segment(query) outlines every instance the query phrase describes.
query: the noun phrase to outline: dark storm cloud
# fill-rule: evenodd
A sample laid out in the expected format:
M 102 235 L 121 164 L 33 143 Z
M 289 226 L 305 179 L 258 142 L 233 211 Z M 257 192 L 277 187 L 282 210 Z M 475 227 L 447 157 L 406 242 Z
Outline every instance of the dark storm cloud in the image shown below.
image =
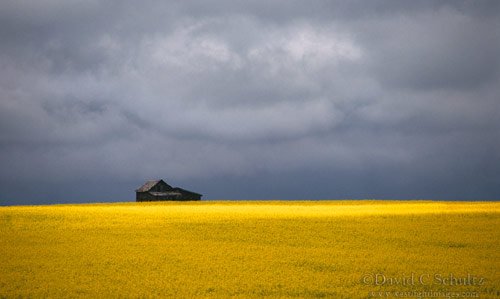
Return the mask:
M 259 197 L 299 198 L 366 197 L 497 198 L 500 194 L 500 127 L 499 22 L 500 7 L 497 1 L 285 1 L 186 1 L 173 3 L 153 1 L 61 1 L 9 1 L 1 4 L 0 19 L 0 199 L 5 203 L 91 200 L 121 200 L 131 198 L 131 190 L 114 191 L 102 186 L 133 187 L 146 178 L 161 177 L 206 190 L 208 197 L 254 198 Z M 65 191 L 72 193 L 72 199 L 64 199 Z
M 376 77 L 384 84 L 393 87 L 406 87 L 427 90 L 436 88 L 469 89 L 488 83 L 494 83 L 498 75 L 498 61 L 494 58 L 500 49 L 497 33 L 494 27 L 498 25 L 497 20 L 488 18 L 477 19 L 467 15 L 459 14 L 455 11 L 448 9 L 438 12 L 414 16 L 404 15 L 384 22 L 378 21 L 374 24 L 370 24 L 363 33 L 369 35 L 377 35 L 377 41 L 370 40 L 369 46 L 372 51 L 371 61 Z

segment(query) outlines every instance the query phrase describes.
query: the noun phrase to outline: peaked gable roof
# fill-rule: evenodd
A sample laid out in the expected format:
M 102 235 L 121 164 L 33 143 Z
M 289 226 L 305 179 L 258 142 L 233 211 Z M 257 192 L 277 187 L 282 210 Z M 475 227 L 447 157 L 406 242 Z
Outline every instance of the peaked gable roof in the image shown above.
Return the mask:
M 171 186 L 166 183 L 162 180 L 161 179 L 159 180 L 150 180 L 148 181 L 135 191 L 138 192 L 147 192 L 149 191 L 155 186 L 159 183 L 162 182 L 166 185 L 171 188 Z

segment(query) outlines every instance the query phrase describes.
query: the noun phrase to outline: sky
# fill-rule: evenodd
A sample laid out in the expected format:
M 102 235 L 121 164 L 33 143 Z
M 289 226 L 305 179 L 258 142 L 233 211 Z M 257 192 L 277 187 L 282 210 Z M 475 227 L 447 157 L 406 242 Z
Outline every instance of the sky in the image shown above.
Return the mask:
M 0 3 L 0 205 L 94 202 L 135 201 L 134 190 L 148 179 L 162 178 L 170 184 L 204 194 L 203 199 L 422 199 L 449 200 L 499 200 L 500 192 L 500 1 L 346 1 L 222 0 L 218 1 L 44 0 L 7 0 Z

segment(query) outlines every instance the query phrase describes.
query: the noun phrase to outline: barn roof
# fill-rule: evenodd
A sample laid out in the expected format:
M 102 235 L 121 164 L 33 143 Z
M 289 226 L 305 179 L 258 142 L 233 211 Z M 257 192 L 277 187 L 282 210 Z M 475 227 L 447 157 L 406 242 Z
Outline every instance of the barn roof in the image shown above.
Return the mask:
M 194 192 L 184 189 L 177 187 L 176 187 L 172 189 L 173 191 L 189 193 L 196 195 L 201 195 L 201 194 Z
M 179 192 L 174 192 L 170 191 L 168 192 L 148 192 L 152 195 L 157 196 L 161 196 L 176 195 L 180 196 L 183 194 Z
M 163 180 L 149 180 L 139 188 L 135 191 L 138 192 L 146 192 L 148 191 L 161 181 Z
M 189 193 L 194 195 L 198 195 L 202 196 L 201 194 L 184 189 L 177 187 L 174 188 L 169 185 L 164 181 L 162 179 L 158 180 L 149 180 L 144 183 L 140 188 L 136 189 L 136 192 L 149 192 L 154 195 L 160 195 L 158 194 L 153 194 L 159 192 L 151 192 L 151 189 L 159 183 L 162 182 L 169 187 L 170 191 L 166 192 L 168 193 L 177 194 L 185 193 Z

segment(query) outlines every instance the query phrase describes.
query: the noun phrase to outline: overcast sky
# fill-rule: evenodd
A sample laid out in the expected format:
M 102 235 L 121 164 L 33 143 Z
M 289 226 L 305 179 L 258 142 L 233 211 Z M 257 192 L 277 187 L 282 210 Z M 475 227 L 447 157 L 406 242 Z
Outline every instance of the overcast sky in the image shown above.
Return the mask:
M 7 0 L 0 3 L 0 204 L 22 204 L 135 200 L 134 190 L 147 179 L 162 178 L 171 184 L 204 194 L 204 199 L 331 199 L 343 198 L 432 199 L 500 199 L 500 1 L 230 1 Z

